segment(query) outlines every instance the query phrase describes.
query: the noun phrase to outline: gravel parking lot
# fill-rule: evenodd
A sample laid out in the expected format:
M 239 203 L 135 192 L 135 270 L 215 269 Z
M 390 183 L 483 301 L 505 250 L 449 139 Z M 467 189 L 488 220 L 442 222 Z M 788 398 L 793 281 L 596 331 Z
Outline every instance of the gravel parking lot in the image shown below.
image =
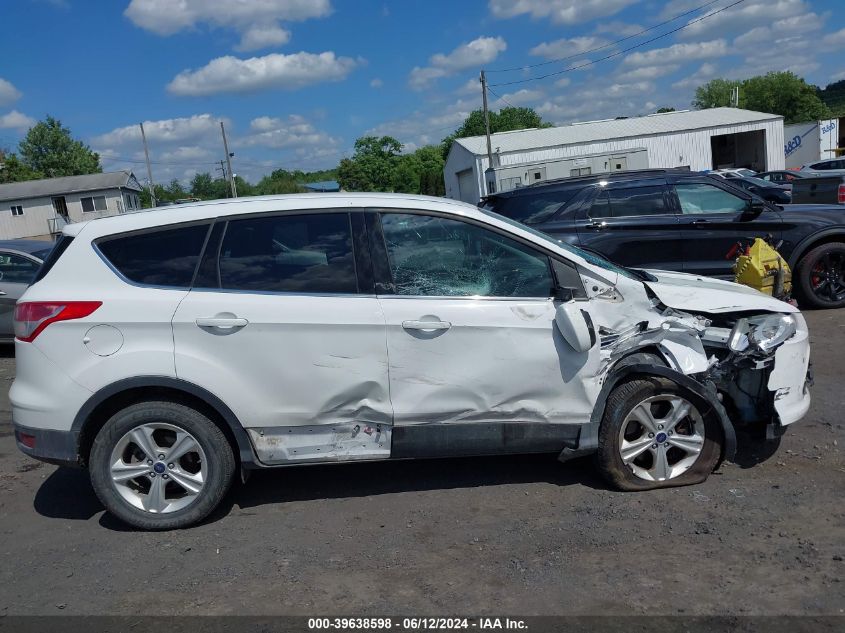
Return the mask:
M 845 391 L 842 387 L 845 311 L 809 312 L 816 382 L 810 415 L 786 434 L 777 455 L 748 469 L 751 456 L 720 468 L 704 485 L 636 494 L 608 491 L 586 459 L 562 465 L 547 456 L 464 459 L 303 467 L 256 473 L 246 485 L 235 487 L 224 506 L 201 526 L 176 533 L 131 532 L 103 512 L 82 471 L 55 468 L 23 457 L 14 444 L 6 392 L 15 372 L 11 349 L 0 360 L 2 390 L 0 434 L 0 525 L 3 563 L 0 567 L 0 614 L 300 614 L 304 615 L 404 613 L 441 615 L 491 612 L 519 614 L 842 614 L 845 607 L 845 458 Z

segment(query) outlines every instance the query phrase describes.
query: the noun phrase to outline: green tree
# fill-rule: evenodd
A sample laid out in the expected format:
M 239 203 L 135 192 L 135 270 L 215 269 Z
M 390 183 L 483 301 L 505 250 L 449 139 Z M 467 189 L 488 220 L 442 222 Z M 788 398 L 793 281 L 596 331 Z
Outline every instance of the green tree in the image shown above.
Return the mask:
M 489 111 L 490 132 L 493 133 L 532 128 L 542 128 L 553 127 L 551 123 L 544 122 L 540 116 L 533 109 L 525 107 L 505 107 L 497 112 Z M 450 135 L 443 140 L 442 149 L 442 158 L 446 159 L 452 144 L 456 138 L 485 135 L 486 131 L 484 121 L 483 111 L 479 109 L 470 113 L 461 125 Z
M 393 191 L 395 171 L 397 165 L 397 158 L 402 148 L 402 144 L 395 138 L 388 136 L 365 136 L 356 140 L 354 154 L 351 159 L 342 160 L 338 169 L 338 180 L 343 188 L 350 191 Z
M 69 129 L 63 126 L 60 121 L 48 115 L 45 120 L 31 127 L 19 145 L 20 159 L 26 167 L 47 177 L 54 177 L 98 173 L 102 171 L 98 155 L 82 142 L 73 138 Z
M 283 169 L 279 169 L 263 177 L 258 183 L 255 188 L 257 194 L 262 195 L 279 194 L 298 193 L 304 191 L 300 184 L 296 181 L 296 172 L 289 172 Z M 298 172 L 303 176 L 302 172 Z
M 178 180 L 174 178 L 170 182 L 166 189 L 166 199 L 172 201 L 189 197 L 188 194 Z
M 724 79 L 715 79 L 697 88 L 693 105 L 697 108 L 721 107 L 730 105 L 730 95 L 732 87 L 739 86 L 739 108 L 781 115 L 787 124 L 829 118 L 831 114 L 829 109 L 818 95 L 818 88 L 809 84 L 802 78 L 789 71 L 783 72 L 770 72 L 765 75 L 752 77 L 735 83 Z
M 662 107 L 658 109 L 657 108 L 656 113 L 667 113 L 676 111 L 677 110 L 673 107 Z
M 16 154 L 0 152 L 0 184 L 5 183 L 16 182 L 43 178 L 44 175 L 32 169 L 20 161 Z
M 818 95 L 831 111 L 833 116 L 841 116 L 845 115 L 845 79 L 829 84 L 822 90 L 818 90 Z
M 196 173 L 190 184 L 190 191 L 192 196 L 203 200 L 212 199 L 213 195 L 213 179 L 209 172 Z
M 396 164 L 393 175 L 393 191 L 403 193 L 407 193 L 416 194 L 420 192 L 420 164 L 412 154 L 397 157 Z

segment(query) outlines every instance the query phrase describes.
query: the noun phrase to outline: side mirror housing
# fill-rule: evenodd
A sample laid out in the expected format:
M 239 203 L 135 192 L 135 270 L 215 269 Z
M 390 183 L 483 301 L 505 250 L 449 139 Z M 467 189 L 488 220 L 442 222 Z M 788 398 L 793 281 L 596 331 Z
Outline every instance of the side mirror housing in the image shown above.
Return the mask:
M 555 324 L 565 341 L 578 353 L 585 353 L 596 344 L 596 336 L 592 321 L 588 313 L 580 307 L 579 302 L 572 300 L 561 304 L 557 307 L 555 315 Z

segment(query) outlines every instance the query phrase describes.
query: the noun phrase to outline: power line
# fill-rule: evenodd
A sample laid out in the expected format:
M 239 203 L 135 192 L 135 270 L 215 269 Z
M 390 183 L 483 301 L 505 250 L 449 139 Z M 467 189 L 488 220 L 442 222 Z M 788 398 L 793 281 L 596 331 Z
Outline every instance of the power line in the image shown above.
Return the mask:
M 502 96 L 497 93 L 488 87 L 488 91 L 495 96 L 512 108 L 513 108 L 517 107 L 515 106 Z
M 486 70 L 487 73 L 499 73 L 510 72 L 543 66 L 579 57 L 611 47 L 628 40 L 632 39 L 691 14 L 719 2 L 721 0 L 711 0 L 711 1 L 683 13 L 677 15 L 665 21 L 644 29 L 634 34 L 619 39 L 601 46 L 563 57 L 559 58 L 522 66 L 502 69 Z
M 191 166 L 211 164 L 216 164 L 216 161 L 196 161 L 192 162 L 180 161 L 163 161 L 151 160 L 150 163 L 160 165 L 173 165 L 180 166 L 178 165 Z M 101 159 L 113 161 L 119 161 L 133 163 L 145 163 L 145 159 L 139 159 L 102 154 L 98 154 Z
M 644 41 L 635 45 L 603 57 L 561 70 L 534 77 L 495 84 L 491 87 L 499 87 L 525 83 L 545 79 L 549 77 L 554 76 L 581 69 L 619 56 L 689 27 L 696 23 L 712 17 L 746 1 L 744 0 L 737 0 L 731 4 L 693 20 L 681 26 Z

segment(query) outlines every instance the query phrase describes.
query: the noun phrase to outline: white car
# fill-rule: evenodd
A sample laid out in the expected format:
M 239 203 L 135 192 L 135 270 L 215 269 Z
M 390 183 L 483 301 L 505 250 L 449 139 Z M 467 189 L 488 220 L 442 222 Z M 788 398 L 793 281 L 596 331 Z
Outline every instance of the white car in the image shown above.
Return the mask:
M 748 177 L 753 177 L 757 175 L 757 172 L 747 168 L 724 168 L 710 171 L 709 173 L 718 176 L 728 179 Z
M 94 488 L 108 510 L 127 523 L 145 529 L 179 528 L 201 521 L 219 503 L 238 471 L 306 463 L 555 451 L 563 459 L 596 452 L 603 475 L 620 490 L 639 490 L 701 482 L 736 449 L 735 427 L 754 427 L 775 437 L 807 412 L 809 347 L 806 323 L 797 308 L 740 285 L 676 273 L 629 270 L 470 205 L 443 199 L 389 194 L 311 194 L 206 202 L 67 225 L 55 251 L 15 309 L 17 375 L 10 393 L 18 447 L 26 454 L 50 462 L 88 467 Z

